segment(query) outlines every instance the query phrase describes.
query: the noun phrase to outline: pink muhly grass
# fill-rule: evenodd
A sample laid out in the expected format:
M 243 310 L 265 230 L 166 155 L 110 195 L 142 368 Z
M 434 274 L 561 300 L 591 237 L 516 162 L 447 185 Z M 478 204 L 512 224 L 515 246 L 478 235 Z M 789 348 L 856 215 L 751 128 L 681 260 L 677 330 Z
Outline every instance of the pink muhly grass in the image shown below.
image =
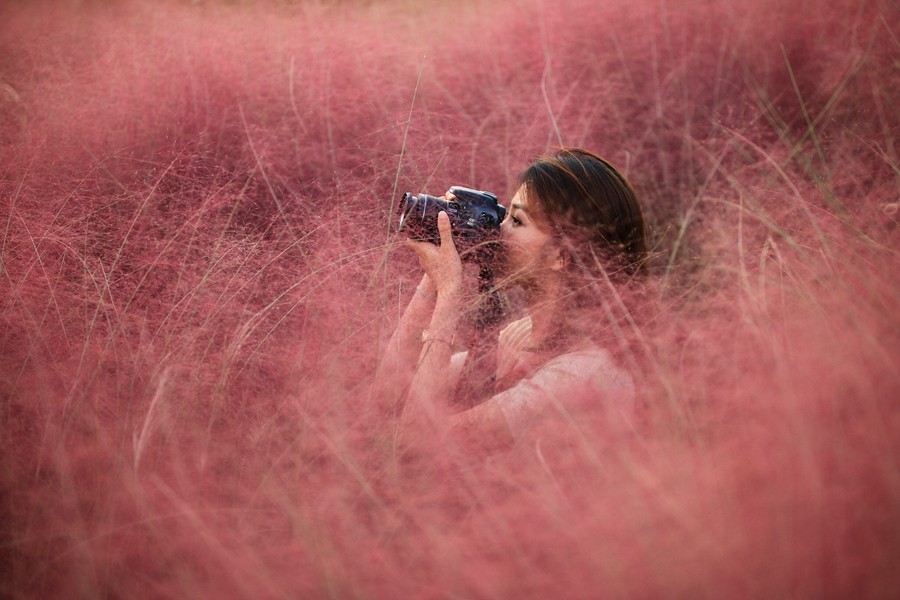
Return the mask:
M 897 587 L 900 416 L 898 238 L 898 11 L 886 1 L 608 1 L 416 3 L 17 3 L 0 9 L 0 463 L 3 597 L 662 597 L 892 597 Z M 396 407 L 377 403 L 367 394 L 379 355 L 418 277 L 414 259 L 397 245 L 387 226 L 398 191 L 440 192 L 453 183 L 493 190 L 508 199 L 518 170 L 539 153 L 558 145 L 587 147 L 609 158 L 635 182 L 651 224 L 654 253 L 651 283 L 616 308 L 608 342 L 638 374 L 641 410 L 629 434 L 611 427 L 591 402 L 540 425 L 505 453 L 477 461 L 460 448 L 434 447 L 421 470 L 404 470 L 393 454 Z

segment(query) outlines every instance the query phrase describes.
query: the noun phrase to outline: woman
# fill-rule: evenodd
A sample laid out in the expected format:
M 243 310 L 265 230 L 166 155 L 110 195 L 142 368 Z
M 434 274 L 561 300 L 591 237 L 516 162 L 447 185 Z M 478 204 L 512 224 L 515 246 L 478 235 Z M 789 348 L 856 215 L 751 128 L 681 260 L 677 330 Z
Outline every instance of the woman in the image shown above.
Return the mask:
M 401 439 L 407 444 L 451 435 L 467 445 L 493 450 L 509 446 L 543 416 L 568 410 L 567 403 L 583 397 L 595 402 L 612 421 L 626 424 L 633 410 L 634 392 L 632 378 L 598 342 L 615 318 L 598 323 L 598 310 L 610 316 L 621 302 L 616 290 L 644 270 L 646 247 L 643 215 L 630 184 L 610 164 L 593 154 L 579 149 L 565 149 L 537 160 L 525 170 L 501 228 L 500 288 L 515 287 L 522 290 L 528 314 L 500 331 L 497 350 L 495 386 L 483 390 L 484 401 L 466 410 L 453 412 L 451 403 L 462 357 L 457 351 L 463 294 L 463 267 L 452 238 L 449 220 L 445 213 L 439 214 L 440 245 L 408 241 L 425 273 L 391 340 L 379 377 L 401 386 L 409 385 L 401 417 Z

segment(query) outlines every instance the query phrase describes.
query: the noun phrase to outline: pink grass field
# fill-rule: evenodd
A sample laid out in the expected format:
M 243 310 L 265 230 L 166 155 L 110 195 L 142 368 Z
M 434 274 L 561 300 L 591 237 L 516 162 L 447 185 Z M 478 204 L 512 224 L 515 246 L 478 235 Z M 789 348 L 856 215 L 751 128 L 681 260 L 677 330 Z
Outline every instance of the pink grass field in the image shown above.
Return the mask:
M 0 10 L 0 594 L 4 598 L 897 598 L 900 594 L 900 186 L 900 4 L 876 0 L 437 0 L 430 2 L 5 2 Z M 632 433 L 613 436 L 589 410 L 564 423 L 550 421 L 505 453 L 475 461 L 460 449 L 434 447 L 432 468 L 407 469 L 394 459 L 396 407 L 373 401 L 368 393 L 378 358 L 418 278 L 415 260 L 390 232 L 391 210 L 403 190 L 441 193 L 453 183 L 491 190 L 508 200 L 518 172 L 537 155 L 559 145 L 586 147 L 610 159 L 631 178 L 644 204 L 654 250 L 652 278 L 640 295 L 625 299 L 633 319 L 610 320 L 610 345 L 620 345 L 639 384 L 640 412 Z

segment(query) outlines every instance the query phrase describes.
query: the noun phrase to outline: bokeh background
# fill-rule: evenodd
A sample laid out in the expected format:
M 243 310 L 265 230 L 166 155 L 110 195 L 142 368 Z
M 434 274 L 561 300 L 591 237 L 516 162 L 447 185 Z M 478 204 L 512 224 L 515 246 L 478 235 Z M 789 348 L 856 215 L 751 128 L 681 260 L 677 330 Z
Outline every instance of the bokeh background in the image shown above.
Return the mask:
M 11 598 L 143 597 L 354 598 L 895 598 L 900 591 L 900 334 L 898 233 L 900 8 L 891 0 L 488 0 L 325 2 L 5 2 L 0 10 L 0 479 L 0 596 Z M 610 159 L 635 183 L 651 226 L 653 275 L 624 327 L 640 392 L 640 416 L 632 435 L 612 437 L 587 414 L 563 427 L 546 427 L 507 452 L 475 463 L 435 447 L 435 469 L 403 470 L 392 449 L 397 409 L 374 400 L 368 390 L 381 351 L 418 278 L 415 263 L 390 231 L 391 211 L 403 190 L 437 193 L 456 183 L 511 195 L 518 172 L 534 157 L 556 146 L 584 146 Z

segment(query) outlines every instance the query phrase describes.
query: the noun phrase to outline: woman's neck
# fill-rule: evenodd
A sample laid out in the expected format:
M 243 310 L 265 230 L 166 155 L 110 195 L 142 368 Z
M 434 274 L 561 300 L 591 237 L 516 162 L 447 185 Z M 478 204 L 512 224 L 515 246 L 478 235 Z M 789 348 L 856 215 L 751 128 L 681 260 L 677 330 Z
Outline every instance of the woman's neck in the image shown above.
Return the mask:
M 529 347 L 540 348 L 557 345 L 563 326 L 566 317 L 564 308 L 560 299 L 558 285 L 550 285 L 534 291 L 528 303 L 531 320 L 531 333 Z

